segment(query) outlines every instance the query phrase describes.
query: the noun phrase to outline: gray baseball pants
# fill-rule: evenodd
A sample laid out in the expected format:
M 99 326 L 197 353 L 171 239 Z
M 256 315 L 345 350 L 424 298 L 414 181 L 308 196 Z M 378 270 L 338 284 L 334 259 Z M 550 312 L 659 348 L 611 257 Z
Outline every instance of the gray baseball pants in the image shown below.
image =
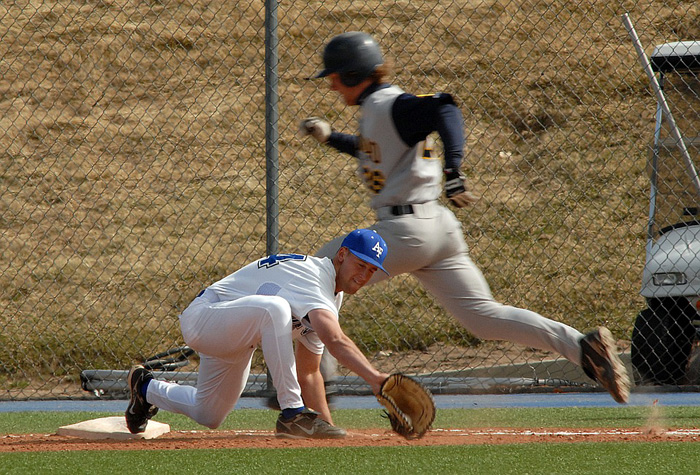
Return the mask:
M 463 235 L 461 225 L 452 212 L 437 202 L 431 202 L 420 205 L 412 205 L 413 213 L 394 217 L 390 207 L 377 209 L 378 221 L 370 227 L 379 233 L 387 243 L 388 253 L 383 265 L 392 276 L 409 273 L 415 276 L 420 282 L 461 325 L 476 337 L 487 340 L 503 340 L 538 349 L 556 352 L 575 364 L 581 365 L 581 353 L 580 340 L 585 335 L 570 326 L 551 320 L 531 311 L 502 304 L 494 300 L 489 287 L 482 273 L 471 259 Z M 341 236 L 329 242 L 318 251 L 318 256 L 333 257 L 343 240 Z M 387 274 L 377 271 L 368 285 L 374 284 L 388 278 Z

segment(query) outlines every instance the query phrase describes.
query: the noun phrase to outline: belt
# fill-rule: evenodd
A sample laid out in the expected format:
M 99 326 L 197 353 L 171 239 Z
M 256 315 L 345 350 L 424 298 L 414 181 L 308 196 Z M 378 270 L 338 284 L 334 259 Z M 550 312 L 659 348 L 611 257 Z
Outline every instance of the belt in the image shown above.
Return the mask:
M 431 218 L 437 216 L 440 212 L 440 204 L 436 201 L 431 201 L 429 202 L 386 206 L 376 209 L 378 220 L 389 219 L 406 215 L 411 215 L 416 218 Z
M 391 207 L 390 212 L 392 215 L 397 216 L 405 215 L 409 214 L 413 214 L 414 212 L 413 206 L 409 204 L 410 205 L 396 205 Z

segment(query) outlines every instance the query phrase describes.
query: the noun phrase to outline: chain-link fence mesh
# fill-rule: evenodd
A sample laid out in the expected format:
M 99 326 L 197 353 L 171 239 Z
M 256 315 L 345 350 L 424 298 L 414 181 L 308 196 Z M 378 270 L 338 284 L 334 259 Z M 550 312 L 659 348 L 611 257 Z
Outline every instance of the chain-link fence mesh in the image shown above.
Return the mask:
M 643 384 L 665 384 L 678 385 L 697 384 L 700 375 L 697 358 L 697 353 L 693 351 L 697 337 L 699 292 L 697 280 L 699 264 L 700 225 L 698 207 L 700 200 L 700 182 L 696 166 L 700 133 L 699 115 L 700 103 L 698 73 L 700 69 L 700 41 L 667 43 L 653 49 L 650 65 L 658 84 L 652 84 L 657 96 L 656 123 L 648 167 L 650 182 L 649 216 L 646 257 L 642 289 L 642 295 L 647 298 L 648 307 L 642 310 L 635 321 L 632 337 L 631 358 L 637 381 Z
M 260 1 L 63 1 L 15 1 L 0 5 L 0 243 L 0 394 L 4 399 L 84 397 L 78 374 L 86 369 L 123 369 L 160 351 L 182 344 L 177 317 L 201 288 L 266 253 L 265 80 L 265 3 Z M 304 80 L 319 68 L 323 45 L 335 34 L 353 29 L 372 33 L 396 68 L 393 82 L 411 93 L 449 92 L 457 99 L 465 118 L 467 145 L 463 168 L 480 200 L 476 207 L 456 211 L 472 253 L 499 301 L 530 309 L 583 330 L 606 323 L 627 352 L 636 316 L 647 305 L 640 295 L 649 204 L 648 161 L 654 134 L 656 101 L 619 16 L 628 11 L 648 55 L 656 44 L 700 38 L 700 9 L 696 2 L 616 1 L 369 1 L 283 2 L 277 4 L 279 50 L 279 251 L 312 253 L 332 238 L 374 221 L 352 159 L 295 136 L 300 117 L 322 116 L 341 132 L 355 133 L 357 117 L 323 81 Z M 482 367 L 485 379 L 517 374 L 494 371 L 501 366 L 533 368 L 536 363 L 563 358 L 504 342 L 483 342 L 465 332 L 410 276 L 400 276 L 346 299 L 341 317 L 344 328 L 379 369 L 434 374 Z M 683 113 L 682 127 L 695 122 L 697 107 Z M 671 104 L 697 99 L 697 85 Z M 259 358 L 253 371 L 265 369 Z

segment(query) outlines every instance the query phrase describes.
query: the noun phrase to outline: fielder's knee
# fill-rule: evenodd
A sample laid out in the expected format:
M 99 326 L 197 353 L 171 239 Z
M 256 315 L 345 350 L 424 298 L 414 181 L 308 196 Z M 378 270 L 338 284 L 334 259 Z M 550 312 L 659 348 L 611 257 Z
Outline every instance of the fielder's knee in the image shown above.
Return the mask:
M 223 422 L 228 414 L 222 414 L 210 413 L 206 411 L 200 411 L 194 419 L 197 423 L 206 427 L 210 429 L 217 429 Z
M 276 327 L 281 326 L 285 326 L 291 323 L 291 308 L 288 302 L 283 298 L 275 296 L 271 296 L 266 299 L 265 308 L 267 315 L 270 319 L 272 324 Z

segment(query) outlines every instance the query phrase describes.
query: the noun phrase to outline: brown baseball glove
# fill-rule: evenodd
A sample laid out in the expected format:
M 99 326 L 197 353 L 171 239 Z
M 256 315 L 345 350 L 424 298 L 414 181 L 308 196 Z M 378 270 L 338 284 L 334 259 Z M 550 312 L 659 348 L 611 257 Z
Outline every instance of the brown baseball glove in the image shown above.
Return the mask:
M 430 429 L 435 417 L 436 410 L 433 398 L 429 390 L 417 381 L 401 373 L 396 373 L 391 375 L 383 382 L 377 395 L 378 401 L 386 408 L 385 412 L 394 431 L 407 439 L 416 439 L 421 437 Z

